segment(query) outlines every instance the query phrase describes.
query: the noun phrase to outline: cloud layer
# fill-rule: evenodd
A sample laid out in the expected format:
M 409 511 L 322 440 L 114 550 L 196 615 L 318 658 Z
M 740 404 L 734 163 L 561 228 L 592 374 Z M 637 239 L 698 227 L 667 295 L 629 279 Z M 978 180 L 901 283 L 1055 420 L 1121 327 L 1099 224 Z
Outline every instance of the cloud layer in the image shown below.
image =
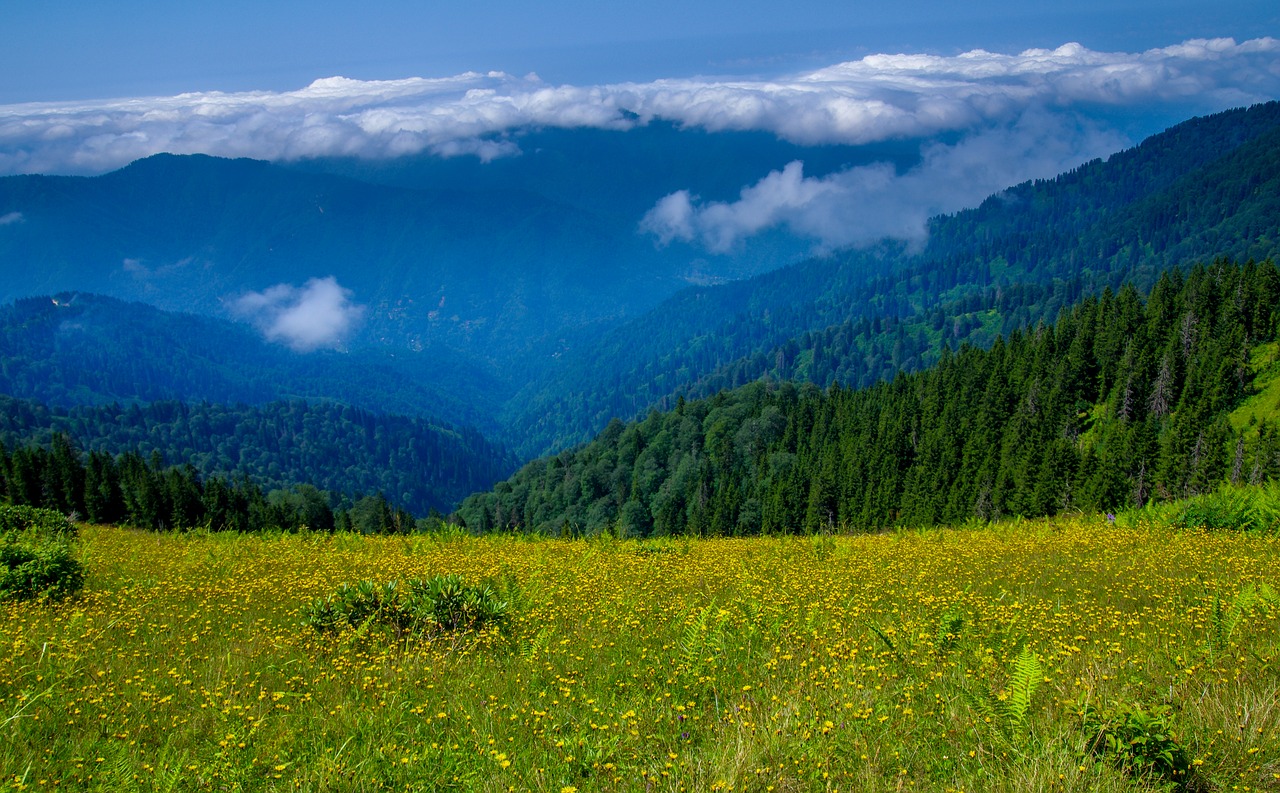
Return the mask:
M 743 239 L 770 228 L 784 225 L 794 234 L 814 240 L 820 248 L 868 244 L 887 236 L 917 244 L 924 242 L 928 217 L 974 205 L 990 194 L 1027 179 L 1050 177 L 1088 160 L 1123 148 L 1125 139 L 1083 119 L 1040 111 L 1026 113 L 1012 123 L 974 133 L 953 144 L 934 143 L 924 147 L 920 164 L 901 175 L 888 163 L 853 168 L 820 178 L 804 177 L 802 161 L 795 161 L 743 189 L 735 202 L 702 202 L 688 190 L 677 191 L 659 200 L 640 223 L 641 230 L 652 234 L 664 245 L 676 240 L 692 243 L 715 253 L 730 253 Z
M 232 312 L 258 326 L 268 340 L 281 342 L 300 352 L 337 347 L 364 315 L 364 307 L 351 302 L 351 292 L 339 285 L 333 276 L 321 279 L 311 279 L 302 287 L 280 284 L 259 292 L 249 292 L 239 297 L 231 306 Z
M 472 155 L 487 159 L 519 153 L 504 133 L 528 127 L 628 128 L 657 118 L 711 130 L 764 130 L 800 144 L 860 143 L 985 129 L 1015 122 L 1026 110 L 1196 102 L 1203 109 L 1244 104 L 1280 96 L 1280 40 L 1264 38 L 1239 43 L 1231 39 L 1196 40 L 1140 53 L 1099 53 L 1074 44 L 1010 55 L 977 50 L 956 56 L 876 55 L 806 74 L 771 80 L 678 79 L 594 86 L 548 85 L 532 75 L 520 78 L 498 72 L 468 73 L 446 78 L 367 81 L 328 77 L 294 92 L 205 93 L 77 103 L 33 103 L 0 107 L 0 173 L 100 173 L 157 152 L 194 153 L 282 160 L 335 155 L 386 157 L 428 151 L 445 156 Z

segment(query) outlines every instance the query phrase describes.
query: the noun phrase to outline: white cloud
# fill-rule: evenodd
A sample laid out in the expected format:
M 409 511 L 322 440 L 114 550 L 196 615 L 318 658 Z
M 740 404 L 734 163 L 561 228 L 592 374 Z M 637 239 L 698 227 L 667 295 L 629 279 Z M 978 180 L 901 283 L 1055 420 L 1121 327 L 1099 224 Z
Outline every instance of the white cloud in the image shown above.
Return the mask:
M 802 144 L 867 142 L 974 130 L 1011 122 L 1029 108 L 1192 103 L 1207 111 L 1280 96 L 1280 40 L 1264 38 L 1237 43 L 1231 39 L 1194 40 L 1141 53 L 1103 53 L 1070 43 L 1054 50 L 1029 50 L 1015 55 L 974 51 L 955 56 L 875 55 L 810 73 L 770 80 L 679 79 L 595 86 L 549 85 L 532 75 L 520 79 L 500 72 L 462 74 L 449 78 L 373 81 L 327 78 L 294 92 L 194 93 L 175 96 L 72 103 L 33 103 L 0 107 L 0 174 L 25 172 L 98 173 L 157 152 L 194 153 L 282 160 L 331 155 L 389 157 L 426 150 L 445 156 L 468 154 L 490 159 L 519 151 L 502 134 L 527 127 L 590 127 L 623 129 L 658 118 L 711 130 L 765 130 Z
M 363 316 L 365 307 L 351 303 L 351 292 L 339 285 L 333 276 L 321 279 L 311 279 L 301 288 L 286 284 L 278 284 L 263 291 L 246 293 L 233 302 L 231 311 L 256 325 L 268 340 L 283 342 L 298 352 L 337 347 Z
M 21 212 L 13 211 L 0 216 L 0 226 L 4 226 L 18 223 L 24 221 L 24 217 Z
M 916 244 L 925 240 L 927 218 L 973 205 L 991 193 L 1027 179 L 1045 178 L 1122 147 L 1123 139 L 1081 119 L 1044 111 L 1026 112 L 1013 123 L 979 131 L 953 144 L 932 143 L 922 151 L 922 161 L 901 175 L 888 163 L 857 167 L 819 178 L 805 178 L 801 161 L 795 161 L 743 189 L 735 202 L 700 202 L 685 189 L 661 198 L 642 220 L 641 230 L 655 235 L 661 245 L 680 239 L 719 253 L 729 252 L 742 240 L 771 227 L 786 226 L 792 233 L 815 240 L 821 248 L 868 244 L 888 236 Z

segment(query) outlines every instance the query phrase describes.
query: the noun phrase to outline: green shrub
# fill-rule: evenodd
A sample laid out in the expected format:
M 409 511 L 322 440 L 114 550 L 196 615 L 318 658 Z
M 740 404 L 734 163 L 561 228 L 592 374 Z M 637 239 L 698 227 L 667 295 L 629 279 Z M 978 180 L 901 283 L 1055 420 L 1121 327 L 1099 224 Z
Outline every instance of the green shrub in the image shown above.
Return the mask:
M 1087 750 L 1096 757 L 1104 757 L 1132 776 L 1173 783 L 1181 791 L 1198 791 L 1206 789 L 1187 753 L 1172 734 L 1170 722 L 1171 709 L 1168 705 L 1118 702 L 1101 710 L 1085 702 L 1077 707 L 1083 728 L 1089 736 Z
M 0 600 L 61 599 L 80 591 L 84 583 L 84 569 L 74 554 L 75 526 L 70 520 L 55 511 L 24 506 L 0 505 Z
M 1175 524 L 1184 528 L 1195 528 L 1209 530 L 1235 530 L 1259 532 L 1273 532 L 1280 528 L 1280 483 L 1272 482 L 1265 486 L 1251 486 L 1243 487 L 1225 486 L 1217 491 L 1192 498 L 1183 504 L 1175 519 Z
M 305 610 L 304 623 L 322 635 L 347 629 L 366 631 L 373 628 L 389 632 L 399 640 L 445 634 L 478 633 L 487 629 L 503 630 L 509 625 L 510 605 L 488 581 L 475 585 L 466 584 L 457 574 L 423 579 L 411 579 L 402 586 L 396 580 L 381 585 L 366 579 L 353 585 L 343 584 L 332 595 L 315 599 Z
M 16 542 L 0 545 L 0 600 L 26 600 L 38 598 L 61 599 L 76 593 L 83 587 L 84 575 L 82 564 L 74 557 L 70 542 L 50 540 L 40 543 Z
M 78 534 L 75 524 L 67 517 L 54 510 L 25 506 L 4 504 L 0 506 L 0 541 L 11 541 L 21 535 L 34 535 L 42 537 L 72 539 Z
M 418 579 L 409 581 L 404 606 L 413 624 L 431 626 L 442 632 L 477 632 L 488 627 L 504 628 L 508 620 L 509 604 L 499 596 L 489 581 L 476 585 L 469 585 L 456 575 L 434 577 L 425 581 Z

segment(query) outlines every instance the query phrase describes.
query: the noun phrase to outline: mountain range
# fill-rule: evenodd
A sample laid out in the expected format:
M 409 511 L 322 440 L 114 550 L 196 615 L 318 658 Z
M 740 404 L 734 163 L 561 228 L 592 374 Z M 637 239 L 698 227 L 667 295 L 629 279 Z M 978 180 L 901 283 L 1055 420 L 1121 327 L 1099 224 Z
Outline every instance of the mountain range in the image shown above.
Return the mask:
M 399 161 L 321 160 L 286 165 L 161 154 L 94 178 L 29 176 L 0 178 L 0 216 L 17 219 L 0 226 L 0 295 L 0 391 L 60 407 L 169 400 L 259 405 L 300 398 L 479 430 L 526 460 L 586 441 L 608 424 L 764 378 L 859 387 L 928 367 L 963 343 L 985 348 L 999 335 L 1044 321 L 1107 287 L 1149 289 L 1165 271 L 1221 256 L 1240 261 L 1273 257 L 1280 240 L 1280 103 L 1271 103 L 1189 120 L 1128 150 L 1049 179 L 1012 186 L 970 210 L 932 219 L 922 246 L 892 242 L 805 258 L 806 243 L 779 234 L 745 250 L 712 255 L 677 243 L 662 248 L 636 230 L 636 217 L 696 168 L 728 198 L 761 169 L 804 157 L 808 174 L 831 172 L 874 158 L 908 168 L 920 150 L 909 142 L 868 150 L 796 147 L 756 133 L 691 133 L 658 125 L 629 133 L 546 130 L 521 141 L 525 157 L 489 162 L 419 157 Z M 263 337 L 264 321 L 246 308 L 245 295 L 269 300 L 274 288 L 332 276 L 353 325 L 339 340 L 304 353 Z

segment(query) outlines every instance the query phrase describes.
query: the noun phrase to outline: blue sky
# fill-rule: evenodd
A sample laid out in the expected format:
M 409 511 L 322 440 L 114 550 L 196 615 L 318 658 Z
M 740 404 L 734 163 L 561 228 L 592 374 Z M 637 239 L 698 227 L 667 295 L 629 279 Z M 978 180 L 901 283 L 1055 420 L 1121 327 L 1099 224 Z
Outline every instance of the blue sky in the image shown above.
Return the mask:
M 819 67 L 879 52 L 927 52 L 949 54 L 980 48 L 1006 53 L 1079 41 L 1090 49 L 1138 51 L 1195 38 L 1231 37 L 1242 40 L 1280 34 L 1280 5 L 1270 0 L 1168 1 L 1101 0 L 993 2 L 840 2 L 736 0 L 649 0 L 643 3 L 587 0 L 535 3 L 519 0 L 404 2 L 260 2 L 177 3 L 166 0 L 44 0 L 12 0 L 4 4 L 0 37 L 0 105 L 22 102 L 175 94 L 190 91 L 289 90 L 318 78 L 338 75 L 365 80 L 444 76 L 466 71 L 535 72 L 549 82 L 593 83 L 718 74 L 766 75 Z

